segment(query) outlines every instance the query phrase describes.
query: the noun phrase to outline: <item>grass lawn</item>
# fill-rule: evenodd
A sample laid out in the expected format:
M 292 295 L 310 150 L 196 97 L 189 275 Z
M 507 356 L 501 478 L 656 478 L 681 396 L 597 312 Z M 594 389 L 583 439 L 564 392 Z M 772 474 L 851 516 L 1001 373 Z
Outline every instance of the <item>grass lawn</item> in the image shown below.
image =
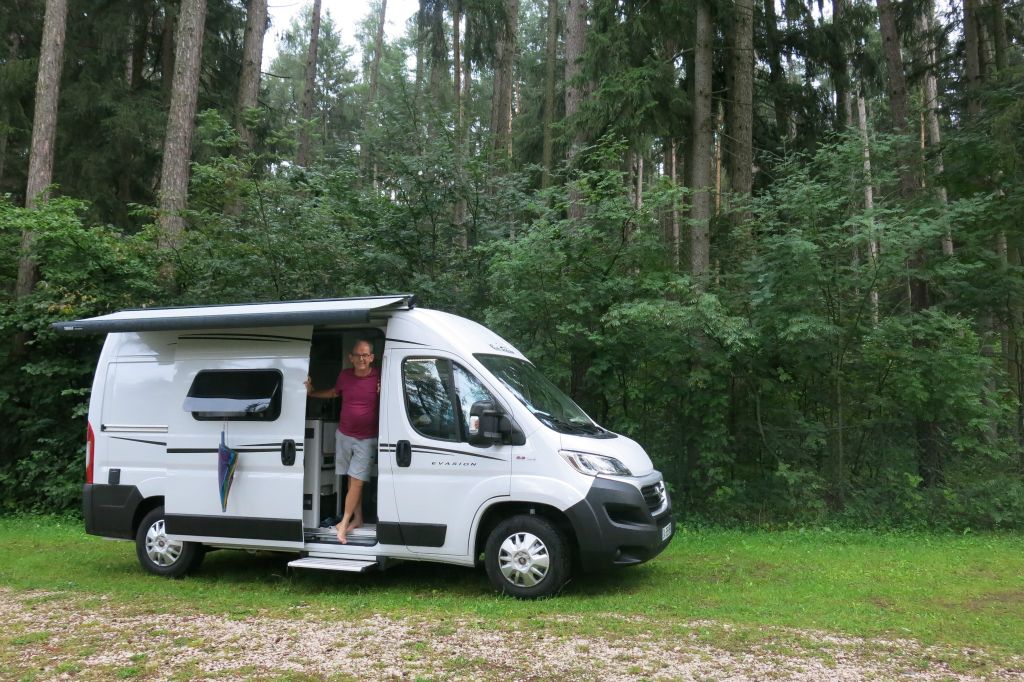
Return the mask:
M 576 577 L 559 597 L 541 602 L 522 602 L 494 595 L 482 571 L 443 565 L 405 563 L 383 573 L 359 575 L 285 569 L 290 555 L 225 551 L 211 552 L 196 575 L 173 581 L 145 574 L 136 562 L 134 544 L 86 536 L 80 522 L 49 518 L 0 518 L 0 586 L 16 591 L 58 592 L 73 608 L 115 602 L 128 613 L 189 612 L 237 617 L 318 618 L 330 621 L 381 614 L 391 617 L 471 619 L 483 626 L 516 621 L 524 628 L 571 628 L 577 632 L 629 634 L 650 628 L 652 618 L 666 631 L 692 629 L 695 621 L 714 621 L 716 639 L 725 624 L 738 647 L 778 627 L 832 632 L 841 635 L 917 640 L 925 644 L 982 648 L 997 654 L 1024 654 L 1024 538 L 1011 535 L 945 535 L 810 531 L 763 532 L 680 530 L 667 552 L 648 564 L 603 575 Z

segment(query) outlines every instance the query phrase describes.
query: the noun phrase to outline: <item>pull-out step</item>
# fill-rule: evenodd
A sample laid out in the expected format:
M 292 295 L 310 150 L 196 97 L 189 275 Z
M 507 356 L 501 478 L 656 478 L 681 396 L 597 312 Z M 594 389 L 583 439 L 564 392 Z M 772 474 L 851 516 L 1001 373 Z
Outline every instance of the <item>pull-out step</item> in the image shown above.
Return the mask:
M 319 557 L 304 557 L 287 563 L 289 567 L 317 569 L 350 572 L 363 572 L 379 568 L 379 563 L 375 560 L 345 559 L 339 559 Z
M 355 546 L 372 546 L 377 545 L 376 524 L 368 524 L 362 527 L 350 530 L 346 535 L 348 544 Z M 311 529 L 306 529 L 304 535 L 306 542 L 341 545 L 337 538 L 335 528 L 331 526 Z

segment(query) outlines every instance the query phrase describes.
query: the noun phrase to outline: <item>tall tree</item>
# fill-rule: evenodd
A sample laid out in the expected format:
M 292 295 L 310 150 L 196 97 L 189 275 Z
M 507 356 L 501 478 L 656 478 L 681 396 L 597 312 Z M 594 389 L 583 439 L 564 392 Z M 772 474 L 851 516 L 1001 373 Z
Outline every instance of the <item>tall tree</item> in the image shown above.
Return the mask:
M 299 137 L 299 143 L 296 162 L 299 166 L 305 166 L 309 164 L 311 153 L 310 128 L 313 117 L 314 100 L 316 84 L 316 73 L 317 55 L 321 18 L 321 0 L 313 0 L 310 40 L 307 52 L 303 92 L 301 102 Z
M 565 117 L 573 129 L 571 141 L 568 147 L 567 159 L 569 164 L 573 164 L 585 140 L 585 135 L 577 117 L 586 89 L 582 74 L 582 59 L 587 45 L 587 17 L 588 7 L 587 0 L 567 0 L 565 35 Z M 570 190 L 568 215 L 576 220 L 582 218 L 584 213 L 581 198 L 576 190 Z
M 257 106 L 260 83 L 263 49 L 268 16 L 267 0 L 248 0 L 243 48 L 243 56 L 241 76 L 239 84 L 236 125 L 243 144 L 248 148 L 252 148 L 254 141 L 253 133 L 246 122 L 246 112 Z
M 965 62 L 967 81 L 967 107 L 969 116 L 976 120 L 980 113 L 980 104 L 979 93 L 982 82 L 982 62 L 980 32 L 980 21 L 978 7 L 978 0 L 963 0 L 963 29 L 965 49 Z
M 893 129 L 899 135 L 906 135 L 908 128 L 908 98 L 901 47 L 901 37 L 898 30 L 894 8 L 890 0 L 877 0 L 884 53 L 887 66 L 887 90 L 889 95 Z M 944 481 L 944 469 L 938 441 L 938 425 L 932 418 L 920 415 L 915 418 L 915 430 L 918 448 L 918 472 L 925 487 L 935 487 Z M 910 273 L 910 301 L 912 313 L 919 314 L 931 306 L 929 288 L 921 273 L 925 263 L 923 251 L 918 247 L 908 258 Z M 914 169 L 916 155 L 908 149 L 904 140 L 900 145 L 900 194 L 904 200 L 912 200 L 921 188 Z M 923 347 L 926 343 L 916 334 L 913 342 L 915 347 Z
M 491 129 L 493 148 L 508 158 L 511 158 L 512 134 L 511 134 L 514 79 L 514 68 L 516 60 L 516 36 L 518 24 L 518 0 L 503 0 L 503 9 L 504 21 L 501 27 L 496 46 L 496 59 L 491 112 Z
M 31 208 L 45 198 L 45 190 L 52 182 L 57 123 L 58 103 L 66 34 L 67 0 L 47 0 L 46 4 L 41 51 L 38 68 L 33 127 L 26 194 L 26 207 Z M 29 294 L 34 290 L 38 276 L 37 267 L 30 254 L 34 239 L 32 232 L 26 229 L 21 236 L 21 253 L 14 296 L 20 298 Z
M 701 278 L 708 272 L 710 260 L 710 224 L 712 208 L 712 163 L 714 125 L 712 113 L 712 73 L 713 65 L 712 42 L 714 37 L 709 0 L 695 0 L 693 102 L 690 185 L 693 191 L 691 211 L 691 273 L 696 278 Z
M 160 214 L 159 223 L 162 239 L 167 246 L 176 246 L 180 241 L 184 228 L 183 212 L 187 206 L 189 168 L 197 105 L 206 10 L 206 0 L 182 0 L 177 30 L 175 36 L 174 73 L 160 180 Z
M 543 136 L 542 163 L 543 170 L 541 186 L 545 188 L 550 185 L 553 160 L 553 136 L 555 93 L 556 88 L 555 77 L 557 56 L 558 22 L 558 0 L 548 0 L 547 21 L 546 57 L 545 68 Z
M 934 191 L 936 198 L 944 208 L 947 203 L 947 192 L 942 179 L 944 168 L 941 146 L 941 132 L 938 113 L 938 82 L 936 71 L 938 62 L 934 36 L 934 3 L 930 0 L 924 3 L 917 17 L 918 30 L 921 38 L 921 47 L 923 51 L 923 111 L 927 141 L 933 160 L 933 168 L 936 178 Z M 951 257 L 954 252 L 952 235 L 948 228 L 941 241 L 943 254 Z
M 728 137 L 729 141 L 728 172 L 732 190 L 739 194 L 748 194 L 752 191 L 753 147 L 753 116 L 754 94 L 753 0 L 733 0 L 734 16 L 733 47 L 730 63 L 730 79 L 728 117 Z
M 585 87 L 582 77 L 582 58 L 586 49 L 587 35 L 587 0 L 567 0 L 565 35 L 565 117 L 573 123 L 584 97 Z M 582 133 L 578 125 L 569 148 L 569 162 L 573 161 L 583 141 Z

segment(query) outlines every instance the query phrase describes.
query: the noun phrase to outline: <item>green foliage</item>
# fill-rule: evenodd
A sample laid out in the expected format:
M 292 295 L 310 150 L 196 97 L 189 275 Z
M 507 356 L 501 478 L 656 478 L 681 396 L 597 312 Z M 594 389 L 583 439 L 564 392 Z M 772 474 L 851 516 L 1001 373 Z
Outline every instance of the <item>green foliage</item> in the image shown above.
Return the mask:
M 52 511 L 73 508 L 79 503 L 83 466 L 84 418 L 88 401 L 88 389 L 100 346 L 100 339 L 62 337 L 49 328 L 50 323 L 155 302 L 161 293 L 154 276 L 157 261 L 150 239 L 146 235 L 128 236 L 107 227 L 85 225 L 81 218 L 86 206 L 70 199 L 53 199 L 30 211 L 0 200 L 0 235 L 6 247 L 0 268 L 5 273 L 15 273 L 21 233 L 29 230 L 34 236 L 32 255 L 40 270 L 40 283 L 29 297 L 7 302 L 0 313 L 0 330 L 5 341 L 0 350 L 0 418 L 7 426 L 0 435 L 0 486 L 6 492 L 0 500 L 0 513 L 15 510 Z

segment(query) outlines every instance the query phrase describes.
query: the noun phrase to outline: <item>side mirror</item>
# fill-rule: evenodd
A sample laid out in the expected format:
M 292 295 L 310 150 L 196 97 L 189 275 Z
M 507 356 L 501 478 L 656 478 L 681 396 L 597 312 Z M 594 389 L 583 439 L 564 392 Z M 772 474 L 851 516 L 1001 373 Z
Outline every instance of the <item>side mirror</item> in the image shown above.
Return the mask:
M 498 407 L 491 401 L 477 401 L 471 406 L 468 427 L 468 442 L 473 445 L 486 446 L 502 441 L 501 424 L 504 416 Z

